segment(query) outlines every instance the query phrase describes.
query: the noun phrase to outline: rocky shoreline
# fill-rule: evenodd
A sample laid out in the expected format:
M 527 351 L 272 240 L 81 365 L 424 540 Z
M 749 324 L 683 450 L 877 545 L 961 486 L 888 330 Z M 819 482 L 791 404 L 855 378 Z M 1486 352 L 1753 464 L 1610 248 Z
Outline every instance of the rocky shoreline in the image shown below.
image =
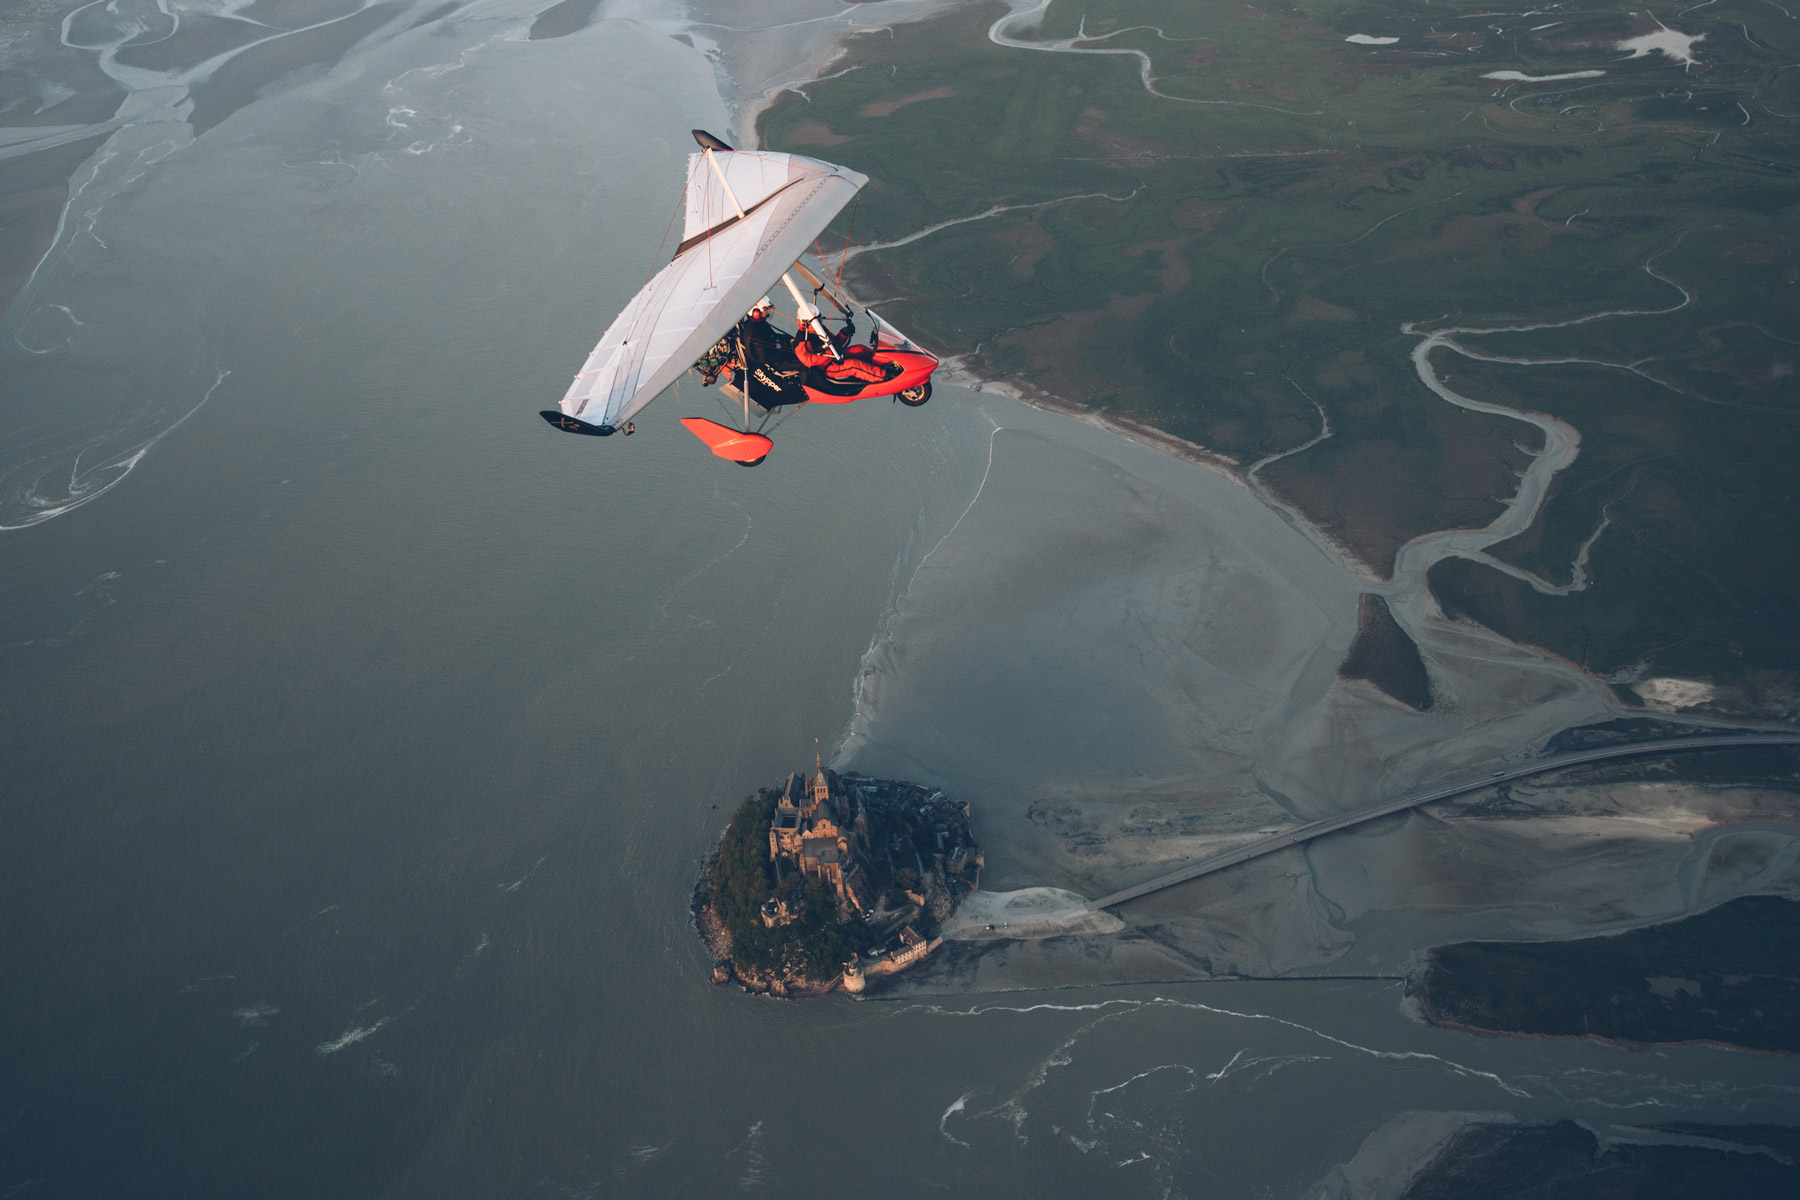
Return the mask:
M 707 860 L 701 878 L 696 887 L 691 910 L 696 930 L 713 958 L 710 982 L 717 987 L 735 982 L 745 993 L 789 999 L 809 998 L 837 991 L 842 981 L 842 973 L 825 982 L 800 977 L 792 978 L 741 972 L 733 958 L 730 932 L 712 908 L 714 872 L 720 855 L 716 852 Z

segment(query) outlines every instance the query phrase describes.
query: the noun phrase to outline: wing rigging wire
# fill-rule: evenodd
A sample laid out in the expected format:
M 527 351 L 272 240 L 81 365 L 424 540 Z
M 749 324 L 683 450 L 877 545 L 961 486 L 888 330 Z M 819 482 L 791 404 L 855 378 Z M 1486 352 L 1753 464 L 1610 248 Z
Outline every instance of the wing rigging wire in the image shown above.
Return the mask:
M 847 262 L 848 249 L 850 248 L 850 240 L 853 233 L 857 208 L 860 204 L 860 191 L 852 203 L 851 213 L 844 246 L 840 256 L 840 261 L 834 286 L 841 291 L 843 273 Z
M 772 425 L 767 423 L 769 410 L 764 409 L 764 415 L 753 432 L 758 432 L 767 437 L 807 406 L 807 402 L 802 401 L 791 405 L 781 406 L 790 409 L 776 419 Z M 722 393 L 714 392 L 714 398 L 722 413 L 729 417 L 736 417 L 739 409 L 729 404 Z
M 708 237 L 705 243 L 707 250 L 708 282 L 709 288 L 716 288 L 716 279 L 714 274 L 713 239 Z M 702 202 L 704 211 L 710 211 L 710 202 L 712 190 L 716 181 L 710 171 L 704 177 Z M 696 160 L 693 169 L 699 170 L 698 162 Z
M 658 247 L 649 266 L 644 283 L 639 290 L 640 296 L 654 278 L 676 215 L 681 211 L 685 194 L 677 197 Z M 628 329 L 628 334 L 624 341 L 628 344 L 635 340 L 639 324 L 650 315 L 648 305 L 635 314 Z M 611 396 L 610 392 L 603 406 L 603 412 L 610 407 Z M 584 370 L 577 379 L 590 372 Z
M 850 218 L 836 274 L 830 287 L 830 292 L 842 294 L 842 278 L 847 263 L 848 253 L 853 235 L 856 212 L 860 204 L 860 192 L 852 203 Z M 814 253 L 829 273 L 829 260 L 815 239 L 813 245 Z M 820 293 L 828 291 L 822 280 L 814 280 L 818 285 L 814 290 L 815 299 Z M 841 301 L 833 294 L 832 299 L 834 305 L 846 312 Z

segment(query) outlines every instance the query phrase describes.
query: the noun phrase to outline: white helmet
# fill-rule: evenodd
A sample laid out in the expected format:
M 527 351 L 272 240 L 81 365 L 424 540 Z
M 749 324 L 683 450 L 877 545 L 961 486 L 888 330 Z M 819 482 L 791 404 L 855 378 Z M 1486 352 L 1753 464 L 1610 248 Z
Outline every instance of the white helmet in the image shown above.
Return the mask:
M 803 326 L 808 324 L 817 318 L 819 314 L 815 308 L 804 302 L 800 302 L 796 308 L 795 317 L 796 323 Z
M 753 314 L 760 312 L 765 312 L 772 311 L 774 307 L 773 302 L 770 296 L 765 295 L 753 305 L 749 312 Z

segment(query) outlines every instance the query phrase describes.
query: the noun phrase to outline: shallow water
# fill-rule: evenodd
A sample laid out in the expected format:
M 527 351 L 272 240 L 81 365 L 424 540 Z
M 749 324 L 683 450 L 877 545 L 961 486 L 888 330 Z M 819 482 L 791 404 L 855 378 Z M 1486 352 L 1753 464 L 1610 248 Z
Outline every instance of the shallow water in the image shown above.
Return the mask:
M 852 719 L 853 684 L 897 594 L 1010 517 L 981 510 L 995 424 L 1030 425 L 1048 453 L 1082 457 L 1094 432 L 994 399 L 947 388 L 923 411 L 868 405 L 800 416 L 755 472 L 715 463 L 672 420 L 715 403 L 692 392 L 662 401 L 630 442 L 560 437 L 538 421 L 611 313 L 640 283 L 674 198 L 688 129 L 725 119 L 703 56 L 638 24 L 609 21 L 553 42 L 525 42 L 531 6 L 484 5 L 450 21 L 392 30 L 116 181 L 11 312 L 0 402 L 9 467 L 82 504 L 0 537 L 0 707 L 8 722 L 0 859 L 1 1195 L 659 1195 L 768 1190 L 1017 1195 L 1299 1195 L 1394 1112 L 1427 1107 L 1618 1119 L 1793 1120 L 1797 1095 L 1786 1063 L 1701 1049 L 1662 1053 L 1471 1038 L 1414 1025 L 1386 980 L 1063 989 L 1004 998 L 777 1003 L 712 988 L 686 909 L 696 870 L 737 798 L 831 746 Z M 1012 736 L 997 714 L 977 703 L 956 715 L 970 744 Z M 1198 471 L 1141 452 L 1160 481 Z M 1297 536 L 1274 557 L 1314 554 Z

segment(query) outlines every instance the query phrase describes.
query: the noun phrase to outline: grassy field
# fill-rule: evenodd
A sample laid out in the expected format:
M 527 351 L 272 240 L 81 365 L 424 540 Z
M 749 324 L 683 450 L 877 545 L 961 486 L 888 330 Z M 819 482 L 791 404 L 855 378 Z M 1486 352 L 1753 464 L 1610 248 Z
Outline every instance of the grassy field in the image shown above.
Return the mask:
M 1800 1027 L 1792 1018 L 1800 1007 L 1800 903 L 1772 897 L 1744 897 L 1695 917 L 1623 934 L 1553 943 L 1468 942 L 1433 950 L 1420 994 L 1431 1019 L 1487 1030 L 1553 1036 L 1592 1035 L 1638 1043 L 1713 1041 L 1759 1050 L 1800 1053 Z
M 1506 630 L 1607 671 L 1787 673 L 1797 666 L 1780 614 L 1795 611 L 1797 538 L 1779 536 L 1792 502 L 1800 266 L 1794 250 L 1800 25 L 1767 3 L 1726 0 L 1669 20 L 1700 40 L 1691 67 L 1659 52 L 1630 58 L 1616 44 L 1659 25 L 1624 3 L 1514 17 L 1469 5 L 1233 5 L 1167 0 L 1058 0 L 1032 37 L 1147 55 L 1153 95 L 1132 55 L 1050 53 L 993 44 L 986 31 L 1005 10 L 996 4 L 855 39 L 836 76 L 782 97 L 763 117 L 763 142 L 852 164 L 874 180 L 822 246 L 894 242 L 949 221 L 930 235 L 851 259 L 849 281 L 924 341 L 985 375 L 1153 425 L 1246 464 L 1306 443 L 1329 417 L 1332 437 L 1266 467 L 1261 478 L 1381 572 L 1409 537 L 1492 520 L 1539 436 L 1526 423 L 1453 409 L 1419 384 L 1403 324 L 1530 325 L 1609 311 L 1670 309 L 1687 289 L 1693 300 L 1676 312 L 1467 339 L 1483 355 L 1611 363 L 1453 363 L 1457 381 L 1510 405 L 1556 412 L 1582 430 L 1583 451 L 1534 529 L 1498 553 L 1552 581 L 1568 581 L 1575 552 L 1607 515 L 1613 524 L 1592 550 L 1596 587 L 1568 598 L 1545 596 L 1472 563 L 1457 585 L 1486 599 L 1459 607 L 1480 620 L 1503 608 L 1518 617 Z M 1482 78 L 1493 71 L 1605 74 L 1545 84 Z M 1355 33 L 1400 38 L 1393 47 L 1347 44 Z

